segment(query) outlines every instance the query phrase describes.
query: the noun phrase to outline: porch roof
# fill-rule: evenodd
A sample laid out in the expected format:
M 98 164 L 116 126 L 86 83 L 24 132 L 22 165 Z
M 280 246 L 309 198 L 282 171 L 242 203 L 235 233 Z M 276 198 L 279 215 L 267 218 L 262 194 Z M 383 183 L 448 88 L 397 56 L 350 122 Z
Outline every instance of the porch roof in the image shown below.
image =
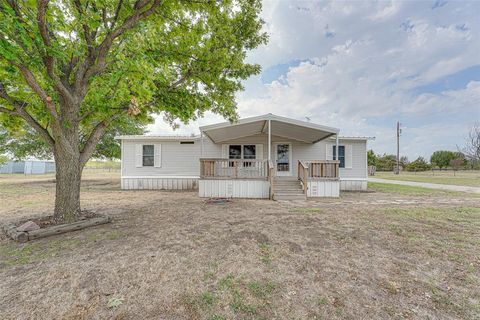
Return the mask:
M 204 126 L 199 129 L 214 142 L 219 143 L 230 140 L 258 134 L 268 134 L 268 124 L 270 119 L 271 129 L 271 135 L 299 141 L 307 143 L 314 143 L 322 140 L 339 133 L 339 129 L 297 120 L 270 114 L 242 119 L 235 123 L 227 122 Z

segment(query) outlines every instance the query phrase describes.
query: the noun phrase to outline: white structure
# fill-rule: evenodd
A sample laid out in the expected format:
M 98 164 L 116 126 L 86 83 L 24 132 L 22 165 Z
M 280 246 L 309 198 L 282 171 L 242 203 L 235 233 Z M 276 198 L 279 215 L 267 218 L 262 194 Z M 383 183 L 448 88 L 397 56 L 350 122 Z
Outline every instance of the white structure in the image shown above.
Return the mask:
M 118 136 L 122 143 L 122 155 L 121 184 L 123 189 L 198 189 L 200 197 L 229 197 L 291 199 L 304 199 L 308 197 L 338 197 L 340 190 L 365 190 L 367 186 L 367 137 L 340 137 L 338 129 L 269 114 L 261 116 L 244 119 L 232 124 L 228 122 L 200 127 L 201 134 L 197 136 Z
M 15 173 L 32 174 L 38 174 L 55 173 L 55 162 L 48 160 L 29 160 L 25 161 L 10 161 L 6 163 L 2 166 L 0 166 L 0 173 L 7 173 L 11 174 Z

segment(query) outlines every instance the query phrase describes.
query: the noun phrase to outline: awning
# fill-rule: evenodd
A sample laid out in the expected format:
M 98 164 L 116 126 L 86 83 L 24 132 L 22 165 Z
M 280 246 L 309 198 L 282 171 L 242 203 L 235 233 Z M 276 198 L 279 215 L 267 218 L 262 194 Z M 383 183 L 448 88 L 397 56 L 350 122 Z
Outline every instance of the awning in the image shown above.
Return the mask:
M 270 114 L 242 119 L 235 123 L 228 122 L 199 127 L 200 130 L 214 142 L 219 143 L 230 140 L 258 134 L 268 134 L 268 125 L 270 120 L 271 128 L 271 135 L 275 136 L 307 143 L 314 143 L 320 141 L 338 133 L 339 129 L 306 122 L 278 116 Z

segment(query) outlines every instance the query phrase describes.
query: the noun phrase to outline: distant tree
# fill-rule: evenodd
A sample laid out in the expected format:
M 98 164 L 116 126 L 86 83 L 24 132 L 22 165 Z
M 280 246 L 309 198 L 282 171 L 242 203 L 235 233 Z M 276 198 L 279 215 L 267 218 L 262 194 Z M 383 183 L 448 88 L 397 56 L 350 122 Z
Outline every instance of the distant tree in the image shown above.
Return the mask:
M 478 168 L 480 161 L 480 122 L 476 122 L 472 127 L 468 135 L 465 140 L 465 146 L 459 149 L 465 156 L 466 160 L 470 163 L 472 168 Z
M 459 170 L 464 164 L 465 160 L 464 158 L 459 157 L 454 159 L 453 158 L 450 162 L 450 165 L 452 168 L 454 172 L 454 176 L 455 174 L 455 172 Z
M 1 166 L 10 160 L 9 159 L 8 157 L 4 155 L 0 155 L 0 166 Z
M 403 156 L 401 157 L 400 158 L 400 165 L 402 168 L 406 168 L 406 167 L 409 163 L 408 157 L 407 156 Z
M 435 151 L 432 155 L 430 159 L 431 164 L 441 169 L 446 168 L 450 165 L 450 161 L 456 158 L 456 153 L 451 151 L 439 150 L 441 151 Z
M 396 164 L 396 156 L 394 155 L 390 155 L 384 154 L 384 155 L 377 157 L 377 171 L 393 171 L 394 168 Z
M 368 150 L 367 154 L 367 158 L 368 166 L 376 166 L 377 164 L 377 157 L 374 152 L 373 150 Z
M 430 165 L 427 162 L 423 157 L 418 157 L 415 161 L 408 163 L 405 168 L 408 171 L 415 171 L 413 172 L 421 171 L 425 171 L 430 169 Z

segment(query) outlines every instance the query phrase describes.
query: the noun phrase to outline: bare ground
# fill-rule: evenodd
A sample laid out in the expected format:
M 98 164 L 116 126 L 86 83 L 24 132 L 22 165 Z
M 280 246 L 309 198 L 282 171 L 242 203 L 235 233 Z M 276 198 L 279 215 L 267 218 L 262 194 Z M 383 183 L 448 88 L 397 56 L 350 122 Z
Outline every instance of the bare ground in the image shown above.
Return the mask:
M 476 319 L 480 318 L 480 198 L 467 195 L 439 192 L 418 195 L 383 192 L 361 193 L 343 193 L 341 199 L 325 199 L 303 202 L 275 202 L 264 200 L 236 200 L 224 205 L 208 204 L 193 192 L 120 191 L 118 177 L 110 175 L 86 175 L 83 185 L 82 208 L 113 216 L 113 223 L 23 244 L 0 238 L 0 311 L 2 319 L 320 319 Z M 4 223 L 26 218 L 51 214 L 53 204 L 54 184 L 51 177 L 0 177 L 0 218 Z

